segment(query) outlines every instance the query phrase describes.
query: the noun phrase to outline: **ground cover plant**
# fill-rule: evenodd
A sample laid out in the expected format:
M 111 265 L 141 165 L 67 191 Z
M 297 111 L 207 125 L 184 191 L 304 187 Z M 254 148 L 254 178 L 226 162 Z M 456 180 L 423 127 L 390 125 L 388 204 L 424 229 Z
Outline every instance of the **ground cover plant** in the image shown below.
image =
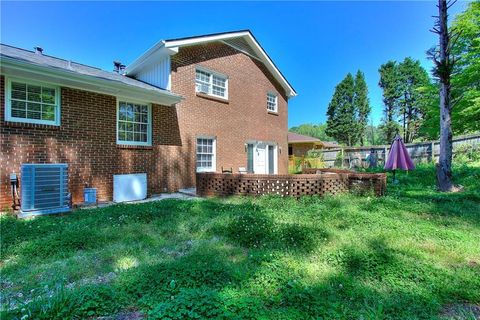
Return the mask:
M 414 172 L 396 174 L 401 183 L 388 185 L 387 195 L 381 198 L 365 195 L 345 195 L 324 198 L 306 197 L 299 199 L 270 197 L 197 200 L 188 201 L 174 200 L 82 210 L 64 216 L 47 216 L 29 220 L 18 220 L 9 216 L 1 216 L 1 319 L 99 318 L 103 316 L 160 319 L 343 319 L 429 319 L 434 318 L 475 319 L 480 303 L 480 162 L 454 166 L 456 182 L 465 188 L 462 193 L 444 194 L 436 192 L 433 164 L 420 165 Z

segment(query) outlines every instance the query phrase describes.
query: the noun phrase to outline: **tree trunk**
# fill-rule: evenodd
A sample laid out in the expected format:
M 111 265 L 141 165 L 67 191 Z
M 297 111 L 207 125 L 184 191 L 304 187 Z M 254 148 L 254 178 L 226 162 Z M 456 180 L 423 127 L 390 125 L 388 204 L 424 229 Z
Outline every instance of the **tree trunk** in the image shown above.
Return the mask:
M 437 174 L 437 186 L 440 191 L 453 191 L 452 174 L 452 142 L 451 115 L 450 69 L 450 59 L 448 51 L 449 43 L 450 42 L 447 24 L 447 4 L 446 0 L 439 0 L 439 35 L 440 41 L 439 60 L 441 69 L 438 73 L 440 82 L 440 150 L 439 161 L 436 168 Z

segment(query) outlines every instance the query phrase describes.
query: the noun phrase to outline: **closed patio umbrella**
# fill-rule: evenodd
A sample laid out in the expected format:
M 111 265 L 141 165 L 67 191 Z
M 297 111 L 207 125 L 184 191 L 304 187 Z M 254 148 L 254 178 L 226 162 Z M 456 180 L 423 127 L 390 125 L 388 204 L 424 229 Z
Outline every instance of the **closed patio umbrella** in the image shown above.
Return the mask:
M 387 160 L 384 167 L 385 170 L 393 170 L 393 180 L 395 183 L 395 173 L 397 169 L 404 170 L 411 170 L 415 169 L 415 166 L 409 155 L 407 150 L 399 134 L 397 134 L 394 139 L 391 146 L 388 156 Z

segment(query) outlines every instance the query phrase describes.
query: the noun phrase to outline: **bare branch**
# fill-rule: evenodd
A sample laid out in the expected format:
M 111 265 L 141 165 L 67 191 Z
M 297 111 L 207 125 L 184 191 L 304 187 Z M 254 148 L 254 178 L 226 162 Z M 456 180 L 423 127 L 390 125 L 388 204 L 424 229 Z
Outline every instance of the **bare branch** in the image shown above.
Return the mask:
M 454 5 L 456 5 L 454 4 L 458 1 L 456 0 L 450 0 L 452 1 L 447 1 L 447 10 Z
M 458 97 L 456 98 L 451 100 L 451 108 L 452 110 L 455 106 L 456 105 L 464 98 L 465 94 L 463 93 Z
M 429 30 L 429 31 L 436 34 L 439 34 L 441 32 L 436 28 L 435 27 Z

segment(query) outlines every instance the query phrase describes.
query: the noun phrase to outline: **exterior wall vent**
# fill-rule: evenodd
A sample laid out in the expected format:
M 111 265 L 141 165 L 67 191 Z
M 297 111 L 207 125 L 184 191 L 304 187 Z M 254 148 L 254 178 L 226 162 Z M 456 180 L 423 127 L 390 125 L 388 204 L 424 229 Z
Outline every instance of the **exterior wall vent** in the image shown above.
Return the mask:
M 68 164 L 23 164 L 21 168 L 21 216 L 40 214 L 44 214 L 65 212 L 70 210 L 70 198 L 68 188 Z

